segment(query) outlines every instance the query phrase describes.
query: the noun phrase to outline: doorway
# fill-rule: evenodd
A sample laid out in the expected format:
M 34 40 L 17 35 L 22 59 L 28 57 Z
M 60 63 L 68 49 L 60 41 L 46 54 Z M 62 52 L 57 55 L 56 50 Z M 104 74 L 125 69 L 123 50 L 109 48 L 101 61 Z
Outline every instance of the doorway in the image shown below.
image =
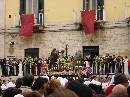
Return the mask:
M 95 55 L 99 56 L 99 46 L 83 46 L 83 58 L 87 57 L 85 56 L 91 56 L 89 57 L 94 58 Z
M 39 57 L 39 48 L 27 48 L 29 49 L 24 49 L 25 55 L 25 57 L 31 56 L 33 58 L 37 57 L 38 59 Z

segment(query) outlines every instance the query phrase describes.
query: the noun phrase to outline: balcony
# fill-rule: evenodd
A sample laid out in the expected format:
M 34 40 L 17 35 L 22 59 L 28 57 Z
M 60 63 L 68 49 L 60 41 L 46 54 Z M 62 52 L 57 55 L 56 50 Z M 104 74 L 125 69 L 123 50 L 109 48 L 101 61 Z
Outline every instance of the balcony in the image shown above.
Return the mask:
M 38 13 L 37 18 L 35 14 L 34 15 L 34 32 L 38 32 L 37 31 L 39 32 L 43 30 L 44 22 L 44 20 L 43 13 Z M 18 16 L 14 16 L 13 27 L 18 28 L 22 27 L 21 26 L 21 24 L 20 15 Z

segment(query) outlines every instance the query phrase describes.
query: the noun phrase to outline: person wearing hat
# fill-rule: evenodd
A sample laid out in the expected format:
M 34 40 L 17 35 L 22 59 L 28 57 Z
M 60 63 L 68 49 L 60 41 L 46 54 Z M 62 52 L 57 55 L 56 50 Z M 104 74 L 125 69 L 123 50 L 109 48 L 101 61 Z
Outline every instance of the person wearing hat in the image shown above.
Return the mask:
M 116 85 L 120 84 L 126 86 L 124 87 L 128 87 L 128 80 L 125 74 L 119 73 L 120 74 L 116 74 L 114 77 L 114 81 L 113 84 L 112 84 L 108 87 L 107 88 L 105 92 L 105 94 L 107 97 L 110 93 L 111 95 L 112 90 Z

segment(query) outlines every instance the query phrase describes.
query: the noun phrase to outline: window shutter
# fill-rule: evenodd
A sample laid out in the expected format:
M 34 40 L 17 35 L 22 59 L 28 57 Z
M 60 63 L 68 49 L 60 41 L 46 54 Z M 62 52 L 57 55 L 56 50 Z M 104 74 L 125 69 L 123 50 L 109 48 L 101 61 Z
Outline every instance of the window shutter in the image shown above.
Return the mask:
M 87 0 L 83 0 L 83 10 L 85 10 L 85 3 L 86 5 L 85 1 Z
M 43 0 L 38 0 L 38 10 L 41 11 L 43 10 L 43 2 L 44 4 Z
M 35 23 L 39 22 L 38 21 L 38 0 L 33 0 L 33 11 L 35 18 Z
M 28 6 L 27 11 L 28 14 L 32 14 L 33 12 L 33 1 L 31 0 L 27 0 L 27 8 Z
M 100 6 L 104 6 L 104 0 L 97 0 L 97 5 Z
M 89 5 L 90 7 L 90 1 L 88 0 L 83 0 L 83 10 L 86 10 L 90 8 Z
M 14 27 L 16 27 L 20 25 L 20 16 L 16 16 L 15 14 L 14 19 Z
M 20 0 L 20 12 L 19 13 L 21 14 L 26 13 L 26 0 Z

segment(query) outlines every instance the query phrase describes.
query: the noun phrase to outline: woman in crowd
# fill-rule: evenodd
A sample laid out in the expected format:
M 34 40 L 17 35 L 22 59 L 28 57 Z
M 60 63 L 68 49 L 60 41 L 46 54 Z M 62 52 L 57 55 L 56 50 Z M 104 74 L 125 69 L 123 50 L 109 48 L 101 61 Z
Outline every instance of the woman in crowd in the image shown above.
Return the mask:
M 32 90 L 35 91 L 39 92 L 42 96 L 43 97 L 44 97 L 47 84 L 48 80 L 48 79 L 40 77 L 38 78 L 34 81 L 34 82 L 32 86 Z
M 95 92 L 89 87 L 85 85 L 80 83 L 77 81 L 73 81 L 69 83 L 68 84 L 67 88 L 73 91 L 80 97 L 91 97 L 95 96 Z
M 34 76 L 30 75 L 25 75 L 22 79 L 22 86 L 20 88 L 24 94 L 24 92 L 30 92 L 31 91 L 31 87 L 34 80 Z
M 61 87 L 61 85 L 60 81 L 55 79 L 51 79 L 48 83 L 46 90 L 47 94 L 48 95 L 52 93 L 53 93 L 54 90 L 57 89 Z
M 27 92 L 29 93 L 24 93 L 23 96 L 26 97 L 42 97 L 42 95 L 38 92 Z
M 38 92 L 25 92 L 27 93 L 19 94 L 18 94 L 13 97 L 42 97 L 40 93 Z
M 16 88 L 20 88 L 22 85 L 22 78 L 18 78 L 15 83 L 16 87 Z
M 21 90 L 16 88 L 11 87 L 7 89 L 6 89 L 3 93 L 2 97 L 14 97 L 16 95 L 21 93 L 22 91 Z
M 72 91 L 68 89 L 58 88 L 56 88 L 53 93 L 52 93 L 48 96 L 46 97 L 78 97 L 77 94 Z M 87 96 L 86 95 L 86 97 L 87 97 Z
M 19 70 L 18 76 L 22 77 L 23 75 L 23 69 L 22 64 L 22 60 L 20 58 L 19 62 L 19 66 L 18 64 Z

